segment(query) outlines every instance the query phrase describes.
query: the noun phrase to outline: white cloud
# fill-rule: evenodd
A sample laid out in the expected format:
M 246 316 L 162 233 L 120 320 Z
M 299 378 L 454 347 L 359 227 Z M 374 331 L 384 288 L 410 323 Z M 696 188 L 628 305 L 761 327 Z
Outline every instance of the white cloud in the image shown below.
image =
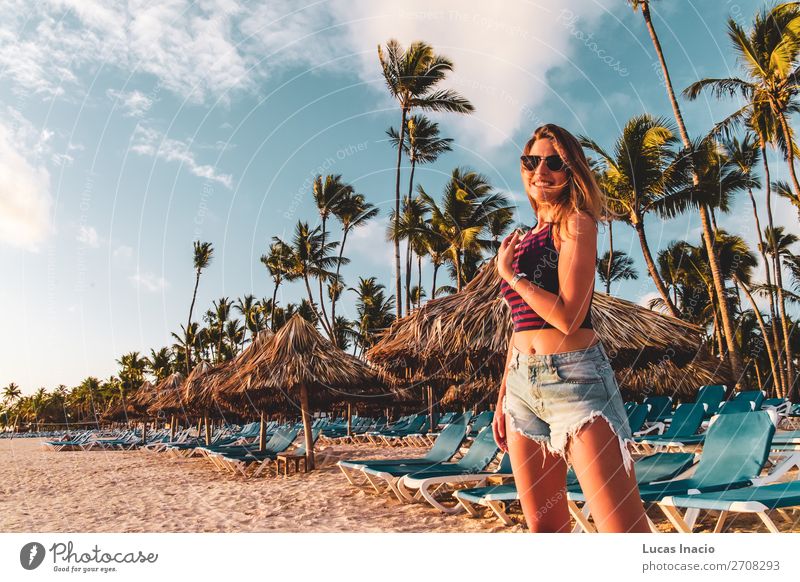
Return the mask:
M 138 289 L 150 292 L 155 292 L 163 290 L 169 286 L 168 282 L 162 277 L 160 277 L 150 272 L 143 273 L 139 272 L 128 278 Z
M 175 161 L 181 163 L 193 174 L 204 179 L 218 182 L 228 189 L 232 188 L 233 179 L 230 174 L 219 173 L 214 166 L 202 164 L 197 162 L 188 142 L 168 138 L 155 129 L 137 125 L 132 138 L 131 150 L 138 154 L 160 158 L 166 161 Z
M 249 62 L 254 58 L 237 45 L 239 40 L 235 24 L 238 18 L 246 16 L 244 8 L 229 0 L 170 0 L 153 4 L 144 0 L 53 0 L 35 3 L 7 0 L 0 9 L 4 16 L 0 25 L 0 78 L 11 78 L 18 93 L 30 91 L 47 96 L 58 96 L 78 85 L 79 73 L 84 70 L 93 73 L 102 65 L 152 74 L 168 89 L 198 103 L 210 95 L 218 97 L 229 91 L 253 86 L 252 75 L 248 73 Z
M 653 299 L 662 297 L 657 291 L 653 291 L 645 294 L 638 299 L 638 305 L 645 307 L 650 309 L 649 302 Z M 614 294 L 612 287 L 612 295 Z
M 108 97 L 114 100 L 116 106 L 122 109 L 124 115 L 128 117 L 140 117 L 149 111 L 155 101 L 155 97 L 147 95 L 137 90 L 127 92 L 123 92 L 110 89 L 107 92 Z
M 86 246 L 96 248 L 99 246 L 99 237 L 95 228 L 91 226 L 81 225 L 80 224 L 76 240 Z
M 131 258 L 133 254 L 133 250 L 130 246 L 124 245 L 120 245 L 114 249 L 113 254 L 113 258 L 119 260 L 126 260 Z
M 53 202 L 50 190 L 50 178 L 47 169 L 23 154 L 25 147 L 17 132 L 0 121 L 0 243 L 35 251 L 50 233 L 51 210 Z
M 466 3 L 456 0 L 445 0 L 433 4 L 427 0 L 411 0 L 401 3 L 376 3 L 365 0 L 331 2 L 330 6 L 336 20 L 346 31 L 341 40 L 350 51 L 359 55 L 361 78 L 385 94 L 384 84 L 379 77 L 376 48 L 391 38 L 396 38 L 406 47 L 413 41 L 423 39 L 454 62 L 454 71 L 441 86 L 459 91 L 475 105 L 476 112 L 469 116 L 448 116 L 462 139 L 478 148 L 491 148 L 507 143 L 511 135 L 520 128 L 531 130 L 545 121 L 535 112 L 545 99 L 554 95 L 547 79 L 548 72 L 570 63 L 570 56 L 579 49 L 563 15 L 571 14 L 580 18 L 576 25 L 590 32 L 606 1 L 582 2 L 578 0 L 565 0 L 557 5 L 517 1 L 502 3 Z

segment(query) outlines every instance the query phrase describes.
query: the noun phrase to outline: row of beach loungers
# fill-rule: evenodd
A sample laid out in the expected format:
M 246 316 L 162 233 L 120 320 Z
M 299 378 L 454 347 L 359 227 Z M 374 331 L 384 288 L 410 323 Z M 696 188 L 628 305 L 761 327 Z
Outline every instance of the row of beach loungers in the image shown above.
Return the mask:
M 774 511 L 790 520 L 787 509 L 800 507 L 800 481 L 779 482 L 791 469 L 800 467 L 800 431 L 775 431 L 780 423 L 798 417 L 798 408 L 784 401 L 766 400 L 760 391 L 741 392 L 724 402 L 725 386 L 706 386 L 699 389 L 695 402 L 680 404 L 673 410 L 671 398 L 653 397 L 641 404 L 627 403 L 626 407 L 640 457 L 634 462 L 643 502 L 660 508 L 675 530 L 691 532 L 701 510 L 718 511 L 719 515 L 714 531 L 722 531 L 728 516 L 735 512 L 757 514 L 770 531 L 777 532 L 778 528 L 767 512 Z M 458 461 L 453 460 L 464 449 L 469 419 L 462 423 L 453 423 L 440 433 L 425 456 L 416 458 L 394 459 L 342 460 L 337 464 L 350 485 L 390 494 L 402 502 L 426 502 L 443 513 L 467 512 L 474 517 L 482 516 L 481 509 L 488 509 L 507 526 L 514 523 L 508 512 L 509 505 L 519 501 L 508 456 L 500 455 L 489 426 L 481 432 Z M 589 509 L 574 473 L 570 470 L 567 479 L 568 506 L 576 524 L 575 531 L 594 531 Z
M 634 434 L 635 469 L 644 503 L 657 506 L 677 531 L 691 532 L 701 510 L 720 512 L 714 531 L 721 531 L 730 513 L 757 513 L 770 532 L 779 530 L 767 512 L 774 511 L 788 519 L 787 509 L 800 506 L 800 481 L 779 482 L 791 469 L 800 467 L 800 430 L 776 431 L 776 426 L 796 426 L 800 413 L 798 406 L 781 399 L 766 399 L 761 391 L 740 392 L 724 402 L 725 386 L 701 386 L 694 401 L 673 406 L 671 397 L 651 397 L 640 403 L 626 403 L 628 420 Z M 423 502 L 448 515 L 464 511 L 477 518 L 486 509 L 508 526 L 513 523 L 508 507 L 519 500 L 508 456 L 500 453 L 491 431 L 492 411 L 478 413 L 445 413 L 431 428 L 428 414 L 409 415 L 390 425 L 385 418 L 352 417 L 349 429 L 346 419 L 319 418 L 312 423 L 313 438 L 317 465 L 330 459 L 323 445 L 359 443 L 395 447 L 430 447 L 424 456 L 389 459 L 340 459 L 337 465 L 351 485 L 391 495 L 403 503 Z M 181 430 L 172 438 L 168 430 L 148 432 L 146 443 L 137 431 L 86 431 L 46 442 L 45 446 L 54 450 L 129 450 L 133 448 L 179 457 L 205 457 L 220 473 L 248 478 L 277 473 L 277 457 L 286 453 L 298 457 L 306 454 L 301 424 L 272 422 L 265 424 L 265 448 L 259 451 L 260 425 L 257 421 L 241 427 L 227 426 L 216 429 L 209 443 L 194 429 Z M 570 470 L 567 489 L 569 509 L 576 523 L 575 531 L 594 531 L 589 510 L 576 477 Z

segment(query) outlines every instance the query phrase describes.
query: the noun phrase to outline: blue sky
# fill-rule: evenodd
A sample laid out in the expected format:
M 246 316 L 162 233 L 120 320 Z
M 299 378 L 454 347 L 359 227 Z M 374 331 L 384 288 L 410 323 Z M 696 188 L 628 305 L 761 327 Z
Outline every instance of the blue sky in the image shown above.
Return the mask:
M 4 334 L 0 334 L 0 386 L 15 380 L 25 391 L 114 374 L 120 354 L 171 344 L 170 333 L 186 320 L 193 283 L 191 240 L 212 241 L 217 253 L 197 292 L 199 314 L 218 296 L 272 296 L 272 284 L 259 260 L 273 235 L 288 236 L 299 219 L 315 225 L 319 219 L 310 195 L 310 180 L 318 173 L 339 173 L 381 211 L 381 218 L 350 236 L 345 254 L 353 261 L 343 270 L 348 286 L 360 276 L 374 276 L 391 288 L 392 250 L 385 240 L 386 217 L 393 202 L 394 154 L 383 132 L 400 117 L 380 78 L 376 47 L 393 36 L 405 45 L 421 38 L 454 61 L 456 69 L 447 83 L 476 104 L 474 116 L 437 116 L 444 135 L 455 138 L 454 151 L 416 172 L 417 181 L 436 196 L 453 167 L 468 166 L 482 172 L 519 205 L 519 220 L 534 223 L 517 174 L 519 149 L 536 125 L 553 121 L 609 147 L 629 117 L 645 112 L 671 117 L 652 46 L 640 16 L 622 2 L 566 0 L 554 8 L 550 2 L 440 2 L 366 2 L 236 2 L 232 0 L 149 2 L 54 0 L 35 2 L 0 0 L 0 230 L 0 263 L 3 267 Z M 738 0 L 725 2 L 653 3 L 654 18 L 678 91 L 702 76 L 729 76 L 738 70 L 724 32 L 729 15 L 746 24 L 761 3 Z M 615 227 L 615 246 L 633 256 L 641 279 L 614 287 L 614 293 L 640 303 L 655 295 L 631 228 Z M 645 227 L 654 250 L 680 238 L 697 243 L 701 229 L 695 214 L 665 222 L 651 217 Z M 682 104 L 690 134 L 700 135 L 735 105 L 703 100 Z M 746 197 L 741 197 L 720 224 L 754 242 Z M 775 200 L 777 222 L 797 232 L 796 212 L 783 200 Z M 299 284 L 281 287 L 280 302 L 297 301 L 304 294 Z M 345 293 L 344 315 L 352 315 L 352 293 Z M 422 284 L 430 287 L 431 270 L 425 267 Z M 785 169 L 775 160 L 773 171 L 780 178 Z

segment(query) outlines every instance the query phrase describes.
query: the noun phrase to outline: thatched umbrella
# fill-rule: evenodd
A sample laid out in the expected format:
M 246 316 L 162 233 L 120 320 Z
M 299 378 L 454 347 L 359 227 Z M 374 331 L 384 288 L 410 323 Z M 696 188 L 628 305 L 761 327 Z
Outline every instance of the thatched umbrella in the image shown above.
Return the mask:
M 102 416 L 102 420 L 111 421 L 127 421 L 132 418 L 139 418 L 146 415 L 147 404 L 142 405 L 141 401 L 145 399 L 145 395 L 152 395 L 154 388 L 153 384 L 145 380 L 135 392 L 130 397 L 122 399 L 107 410 Z
M 393 324 L 378 344 L 368 351 L 368 358 L 398 375 L 405 375 L 414 381 L 447 385 L 482 377 L 498 380 L 502 376 L 509 339 L 513 331 L 509 308 L 500 295 L 500 281 L 493 258 L 461 292 L 429 301 L 419 309 Z M 629 301 L 594 292 L 592 308 L 592 322 L 605 347 L 616 371 L 650 369 L 664 362 L 666 356 L 677 368 L 684 368 L 690 364 L 719 376 L 728 372 L 726 368 L 719 368 L 717 360 L 709 359 L 700 348 L 703 332 L 702 327 L 646 309 Z
M 298 394 L 305 437 L 308 469 L 314 468 L 313 444 L 310 415 L 311 410 L 324 404 L 370 398 L 385 398 L 393 393 L 385 391 L 388 378 L 381 370 L 339 349 L 326 339 L 309 323 L 296 313 L 275 335 L 245 367 L 237 372 L 239 383 L 230 383 L 221 389 L 231 391 L 227 398 L 237 397 L 257 400 L 269 404 L 279 401 L 291 401 L 293 396 Z
M 239 386 L 248 382 L 247 371 L 255 360 L 261 355 L 265 345 L 274 337 L 274 333 L 269 329 L 265 329 L 256 334 L 249 346 L 234 358 L 215 369 L 204 383 L 200 397 L 219 406 L 240 413 L 242 408 L 239 398 L 232 399 L 227 396 Z M 262 407 L 259 411 L 260 426 L 259 437 L 259 450 L 264 451 L 266 440 L 264 411 Z
M 162 412 L 171 414 L 171 440 L 174 440 L 175 434 L 175 416 L 183 411 L 180 401 L 180 392 L 185 380 L 185 376 L 180 372 L 176 371 L 157 383 L 147 406 L 147 410 L 148 414 L 155 415 Z M 148 401 L 147 396 L 143 396 L 142 406 L 146 405 Z

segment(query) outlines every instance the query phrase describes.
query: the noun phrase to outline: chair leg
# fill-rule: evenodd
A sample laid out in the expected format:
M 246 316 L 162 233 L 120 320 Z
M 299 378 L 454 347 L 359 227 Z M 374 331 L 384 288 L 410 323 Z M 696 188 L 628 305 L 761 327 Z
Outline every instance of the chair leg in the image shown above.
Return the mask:
M 471 517 L 476 518 L 481 516 L 473 504 L 467 501 L 457 497 L 459 503 L 463 508 L 469 515 Z
M 682 533 L 692 533 L 692 527 L 685 521 L 683 516 L 681 516 L 679 511 L 675 507 L 662 504 L 659 503 L 658 506 L 675 528 L 678 531 Z
M 780 533 L 780 531 L 776 525 L 772 520 L 767 514 L 766 511 L 757 512 L 759 517 L 766 526 L 771 533 Z
M 507 515 L 505 508 L 502 502 L 498 501 L 486 501 L 486 504 L 493 512 L 502 522 L 505 526 L 510 526 L 514 524 L 513 520 Z
M 728 515 L 729 511 L 720 511 L 718 519 L 714 528 L 713 533 L 721 533 L 724 528 L 724 523 Z
M 595 533 L 596 531 L 593 525 L 588 520 L 589 511 L 587 508 L 588 504 L 584 503 L 584 509 L 588 510 L 586 514 L 577 506 L 576 502 L 572 500 L 568 500 L 568 508 L 570 513 L 577 523 L 573 531 L 582 531 L 588 533 Z

